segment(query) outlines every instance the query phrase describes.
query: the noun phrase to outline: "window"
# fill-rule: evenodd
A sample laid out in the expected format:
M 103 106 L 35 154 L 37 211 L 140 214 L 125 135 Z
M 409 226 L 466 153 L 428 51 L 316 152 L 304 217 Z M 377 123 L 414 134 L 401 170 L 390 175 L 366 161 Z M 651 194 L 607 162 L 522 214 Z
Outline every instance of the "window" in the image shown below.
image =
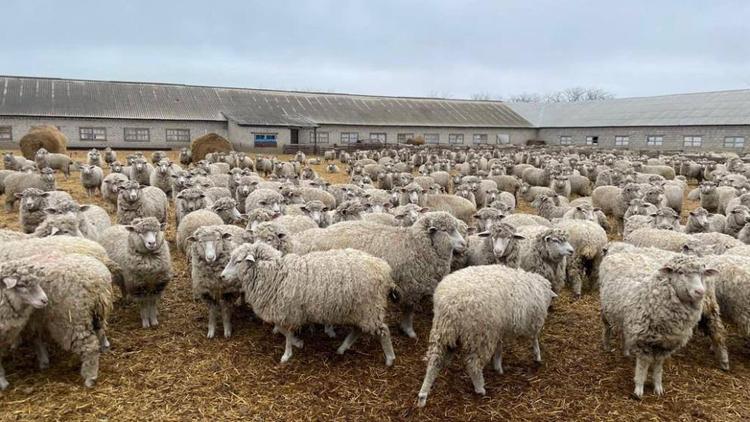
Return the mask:
M 684 136 L 683 146 L 686 147 L 698 147 L 702 146 L 702 136 Z
M 358 140 L 358 133 L 356 132 L 342 132 L 340 136 L 341 143 L 347 144 L 352 143 L 356 143 Z
M 326 143 L 326 145 L 329 141 L 329 133 L 327 132 L 317 132 L 317 142 L 318 144 L 322 143 Z M 316 132 L 310 132 L 310 142 L 311 144 L 315 143 L 315 136 Z
M 370 141 L 378 141 L 382 143 L 386 142 L 387 137 L 386 133 L 370 133 L 369 136 Z
M 424 134 L 425 142 L 428 144 L 439 144 L 440 137 L 439 134 L 435 133 L 426 133 Z
M 0 126 L 0 141 L 12 141 L 12 127 L 10 126 Z
M 106 140 L 106 128 L 102 127 L 80 127 L 79 130 L 81 140 L 91 141 L 100 140 Z
M 586 145 L 598 145 L 599 141 L 599 137 L 597 136 L 587 136 L 586 139 Z
M 615 136 L 615 146 L 628 146 L 629 144 L 629 136 Z
M 502 144 L 500 145 L 506 144 L 510 144 L 510 136 L 506 134 L 498 134 L 497 137 L 497 144 Z
M 560 145 L 572 145 L 573 143 L 573 138 L 570 136 L 560 136 Z
M 414 138 L 414 133 L 398 133 L 397 136 L 397 142 L 400 143 L 405 143 L 409 140 L 413 140 Z
M 277 147 L 277 134 L 255 134 L 254 139 L 254 147 L 259 148 L 273 148 Z
M 191 138 L 189 129 L 166 129 L 166 142 L 189 142 Z
M 127 142 L 146 142 L 150 141 L 150 130 L 147 128 L 124 128 L 124 140 Z
M 488 135 L 486 134 L 473 134 L 473 143 L 476 144 L 487 144 L 488 142 Z
M 744 148 L 745 141 L 745 137 L 736 136 L 731 137 L 725 137 L 724 142 L 724 148 Z M 2 134 L 2 128 L 0 128 L 0 140 L 3 139 Z
M 663 136 L 659 135 L 648 135 L 646 139 L 646 145 L 651 146 L 662 146 L 663 144 Z
M 464 142 L 464 135 L 462 134 L 449 134 L 449 143 L 452 144 L 463 144 Z

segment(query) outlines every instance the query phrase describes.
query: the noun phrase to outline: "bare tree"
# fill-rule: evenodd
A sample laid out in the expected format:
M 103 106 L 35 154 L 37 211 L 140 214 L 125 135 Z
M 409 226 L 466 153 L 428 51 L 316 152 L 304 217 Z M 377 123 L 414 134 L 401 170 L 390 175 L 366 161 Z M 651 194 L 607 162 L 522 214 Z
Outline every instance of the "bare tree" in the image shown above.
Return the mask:
M 540 95 L 535 93 L 523 93 L 514 95 L 508 97 L 507 101 L 510 102 L 522 103 L 537 102 L 541 102 L 542 99 Z
M 475 100 L 482 100 L 487 101 L 495 99 L 501 99 L 487 92 L 478 92 L 480 93 L 475 93 L 470 96 L 470 99 Z
M 549 103 L 566 102 L 574 102 L 602 100 L 615 98 L 614 94 L 599 88 L 573 87 L 562 90 L 549 93 L 542 95 L 534 93 L 524 93 L 512 96 L 508 98 L 508 102 L 545 102 Z

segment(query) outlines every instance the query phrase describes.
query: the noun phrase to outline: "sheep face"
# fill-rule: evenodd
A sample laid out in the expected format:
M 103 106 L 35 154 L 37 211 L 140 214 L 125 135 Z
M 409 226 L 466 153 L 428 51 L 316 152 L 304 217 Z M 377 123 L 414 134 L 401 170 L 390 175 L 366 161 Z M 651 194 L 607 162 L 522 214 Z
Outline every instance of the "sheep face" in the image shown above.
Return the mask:
M 209 264 L 215 263 L 220 257 L 226 255 L 231 251 L 227 241 L 231 239 L 232 235 L 228 233 L 223 233 L 218 230 L 207 227 L 202 227 L 186 240 L 193 242 L 192 247 L 193 253 L 201 260 Z
M 543 246 L 546 250 L 546 254 L 554 261 L 559 261 L 568 256 L 573 255 L 574 249 L 569 242 L 567 233 L 561 230 L 555 229 L 547 231 L 541 235 L 543 242 Z
M 269 223 L 262 223 L 256 226 L 252 231 L 252 237 L 254 241 L 265 243 L 280 251 L 284 251 L 285 247 L 289 243 L 290 235 L 286 229 L 277 224 L 271 222 Z
M 496 258 L 501 258 L 510 250 L 510 246 L 516 241 L 525 238 L 517 233 L 514 227 L 507 224 L 500 223 L 495 225 L 487 231 L 482 232 L 477 235 L 480 237 L 489 237 L 492 244 L 493 253 Z
M 201 209 L 205 208 L 207 204 L 206 201 L 206 194 L 199 190 L 194 188 L 190 188 L 182 191 L 176 197 L 179 202 L 180 209 L 187 213 Z
M 41 170 L 41 178 L 44 182 L 53 184 L 55 181 L 54 174 L 54 170 L 48 167 L 46 167 Z
M 714 193 L 716 190 L 717 186 L 714 182 L 705 181 L 700 184 L 699 190 L 700 189 L 700 194 L 706 195 Z
M 279 215 L 267 209 L 259 208 L 252 211 L 246 215 L 248 222 L 246 229 L 248 231 L 253 231 L 259 224 L 270 221 L 277 217 Z
M 152 217 L 146 218 L 137 218 L 133 220 L 131 225 L 124 226 L 129 233 L 128 242 L 130 248 L 141 254 L 151 253 L 157 251 L 162 247 L 164 240 L 163 231 L 166 225 L 158 222 L 158 220 Z
M 221 198 L 212 205 L 212 210 L 220 216 L 224 222 L 228 224 L 232 223 L 236 223 L 242 221 L 243 217 L 237 208 L 237 204 L 235 200 L 230 198 Z
M 478 228 L 481 231 L 488 231 L 496 224 L 500 222 L 505 216 L 502 211 L 495 208 L 481 208 L 473 217 L 476 219 Z
M 25 190 L 21 193 L 14 194 L 20 201 L 20 205 L 21 209 L 27 212 L 33 212 L 42 209 L 46 204 L 46 199 L 50 194 L 42 191 L 38 189 L 31 188 Z
M 670 208 L 665 208 L 658 211 L 655 219 L 656 227 L 661 229 L 674 230 L 679 223 L 679 215 L 675 211 Z
M 28 305 L 36 309 L 44 308 L 48 303 L 48 298 L 36 279 L 30 274 L 7 270 L 4 265 L 0 270 L 0 291 L 4 299 L 8 301 L 14 309 L 20 309 Z
M 319 227 L 323 227 L 325 224 L 325 214 L 329 209 L 320 201 L 314 200 L 307 203 L 300 208 L 305 214 L 307 216 L 313 220 Z
M 123 165 L 119 162 L 114 162 L 110 164 L 110 168 L 112 173 L 122 173 L 123 171 Z
M 168 175 L 172 164 L 168 161 L 162 160 L 163 161 L 159 161 L 156 165 L 156 169 L 157 173 L 163 176 L 164 176 Z
M 63 235 L 75 237 L 84 237 L 80 229 L 77 217 L 71 213 L 64 213 L 66 214 L 54 215 L 48 215 L 42 225 L 41 224 L 35 233 L 38 236 L 61 236 Z M 44 230 L 40 232 L 43 228 Z
M 233 251 L 227 264 L 221 274 L 221 277 L 227 280 L 248 277 L 246 278 L 253 279 L 257 270 L 261 267 L 273 265 L 274 261 L 281 257 L 281 252 L 268 245 L 261 242 L 256 242 L 252 244 L 245 244 L 240 246 Z
M 660 276 L 663 277 L 665 283 L 668 283 L 674 291 L 677 297 L 684 303 L 691 303 L 699 307 L 704 296 L 706 289 L 704 282 L 704 277 L 713 277 L 719 273 L 713 269 L 708 269 L 691 257 L 685 256 L 679 256 L 674 258 L 664 265 L 659 271 Z
M 709 225 L 708 214 L 707 210 L 700 207 L 693 210 L 689 212 L 689 222 L 702 229 L 707 229 Z
M 366 208 L 357 200 L 348 200 L 350 201 L 345 201 L 335 209 L 334 214 L 335 214 L 334 219 L 336 222 L 362 220 L 362 214 Z
M 423 216 L 422 226 L 426 227 L 428 232 L 432 239 L 433 244 L 449 244 L 452 250 L 457 253 L 463 253 L 466 248 L 466 244 L 465 240 L 458 230 L 459 223 L 457 219 L 444 212 L 437 212 Z
M 597 218 L 595 212 L 596 209 L 587 204 L 582 204 L 575 207 L 572 216 L 573 219 L 584 220 L 588 221 L 597 222 Z
M 138 202 L 142 196 L 141 187 L 138 182 L 130 181 L 122 184 L 119 191 L 118 196 L 118 201 L 121 199 L 127 202 L 132 203 Z
M 736 226 L 743 226 L 750 221 L 750 208 L 743 205 L 739 205 L 732 210 L 727 219 L 731 219 Z
M 418 185 L 414 183 L 411 183 L 402 188 L 402 193 L 407 197 L 407 203 L 412 204 L 419 204 L 423 192 L 422 188 Z

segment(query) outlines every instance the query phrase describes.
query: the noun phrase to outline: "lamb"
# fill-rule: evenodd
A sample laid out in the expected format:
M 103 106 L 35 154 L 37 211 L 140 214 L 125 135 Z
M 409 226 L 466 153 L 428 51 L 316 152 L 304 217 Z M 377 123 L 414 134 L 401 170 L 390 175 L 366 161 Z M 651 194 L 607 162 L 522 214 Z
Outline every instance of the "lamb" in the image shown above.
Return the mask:
M 64 201 L 73 201 L 72 197 L 66 192 L 60 191 L 52 191 L 46 192 L 42 190 L 34 188 L 28 188 L 15 196 L 20 200 L 19 213 L 19 220 L 24 233 L 32 233 L 41 222 L 46 218 L 47 214 L 45 211 L 47 207 L 53 207 L 57 204 Z
M 166 287 L 171 280 L 173 275 L 170 252 L 164 237 L 165 224 L 152 217 L 145 218 L 136 218 L 128 225 L 119 225 L 113 226 L 103 232 L 100 242 L 107 252 L 111 259 L 119 265 L 123 272 L 123 297 L 132 297 L 139 306 L 142 324 L 143 328 L 158 326 L 158 313 L 157 306 Z
M 213 204 L 206 196 L 206 195 L 200 188 L 188 188 L 178 193 L 175 198 L 175 214 L 176 224 L 179 225 L 183 217 L 189 213 L 202 209 L 210 209 Z
M 445 212 L 430 212 L 421 217 L 410 227 L 392 227 L 364 221 L 343 222 L 327 228 L 307 230 L 294 236 L 297 243 L 294 253 L 307 253 L 313 251 L 350 248 L 358 249 L 383 259 L 391 266 L 399 295 L 402 313 L 401 328 L 410 337 L 416 337 L 413 327 L 414 310 L 424 297 L 431 295 L 439 280 L 449 272 L 454 249 L 458 253 L 462 253 L 466 246 L 464 239 L 459 233 L 459 220 Z
M 66 180 L 70 177 L 70 167 L 73 162 L 71 158 L 64 154 L 56 153 L 49 153 L 45 148 L 40 148 L 35 155 L 35 162 L 38 169 L 40 170 L 47 167 L 52 169 L 61 171 L 63 173 Z
M 728 214 L 725 222 L 724 233 L 735 238 L 740 231 L 750 220 L 750 208 L 743 205 L 738 205 Z
M 97 166 L 82 164 L 80 167 L 80 177 L 81 183 L 85 190 L 88 197 L 94 196 L 98 190 L 101 195 L 101 186 L 103 179 L 103 170 Z
M 20 194 L 25 190 L 29 188 L 35 188 L 44 191 L 55 191 L 55 180 L 54 175 L 51 169 L 46 168 L 41 171 L 41 174 L 16 173 L 8 175 L 5 180 L 5 209 L 8 213 L 12 212 L 15 202 L 19 198 L 16 194 Z
M 221 217 L 212 211 L 205 209 L 201 209 L 189 213 L 182 218 L 177 228 L 175 243 L 178 249 L 184 254 L 188 254 L 189 250 L 188 238 L 200 227 L 207 226 L 220 225 L 224 223 Z
M 274 324 L 286 337 L 285 352 L 280 361 L 285 364 L 292 356 L 292 346 L 301 347 L 301 342 L 294 337 L 294 331 L 307 324 L 346 325 L 354 327 L 336 352 L 342 354 L 351 347 L 362 331 L 379 337 L 387 366 L 392 366 L 395 359 L 388 326 L 385 322 L 388 298 L 397 287 L 391 277 L 391 269 L 386 261 L 353 249 L 314 252 L 304 255 L 289 254 L 282 257 L 281 253 L 262 243 L 242 245 L 234 251 L 221 276 L 226 279 L 240 278 L 245 297 L 255 313 L 264 321 Z
M 235 240 L 231 234 L 224 232 L 217 226 L 204 226 L 197 229 L 187 240 L 193 244 L 190 249 L 191 261 L 191 268 L 192 290 L 194 298 L 203 300 L 208 306 L 209 312 L 207 337 L 212 339 L 215 335 L 217 313 L 221 312 L 225 337 L 231 337 L 231 317 L 234 304 L 240 297 L 240 280 L 236 277 L 223 277 L 222 273 L 230 258 L 230 254 L 239 244 L 239 239 Z
M 116 173 L 111 173 L 103 178 L 100 190 L 103 199 L 113 205 L 116 209 L 118 196 L 120 188 L 123 184 L 129 180 L 124 174 Z
M 605 257 L 601 265 L 600 294 L 603 327 L 603 346 L 608 350 L 613 328 L 623 335 L 623 348 L 625 353 L 636 357 L 634 397 L 641 399 L 649 367 L 653 364 L 653 375 L 654 391 L 656 395 L 663 395 L 662 376 L 662 367 L 664 360 L 677 350 L 685 345 L 692 335 L 693 329 L 700 319 L 703 299 L 707 289 L 702 278 L 715 276 L 718 271 L 704 266 L 691 257 L 677 256 L 666 263 L 661 264 L 642 255 L 622 253 Z
M 468 268 L 446 276 L 437 287 L 434 296 L 434 316 L 426 358 L 428 362 L 425 377 L 418 396 L 418 406 L 425 406 L 429 392 L 439 372 L 457 348 L 462 348 L 466 371 L 470 377 L 476 393 L 484 395 L 485 389 L 482 371 L 487 362 L 492 358 L 494 370 L 502 374 L 502 344 L 513 337 L 531 337 L 535 363 L 542 362 L 539 338 L 547 316 L 547 310 L 556 294 L 551 290 L 549 281 L 536 274 L 499 265 L 488 265 Z
M 556 206 L 552 197 L 544 195 L 540 195 L 534 202 L 538 207 L 538 214 L 546 219 L 551 220 L 554 218 L 562 218 L 571 208 L 567 206 Z
M 723 233 L 726 223 L 726 217 L 720 214 L 710 214 L 705 208 L 699 207 L 691 211 L 690 210 L 684 232 L 690 234 L 694 233 L 713 232 Z
M 2 358 L 16 343 L 35 309 L 41 309 L 47 306 L 49 299 L 40 285 L 36 270 L 32 259 L 10 261 L 0 264 L 0 322 L 0 373 L 0 391 L 6 390 L 9 386 L 2 363 Z
M 278 213 L 284 213 L 285 204 L 283 195 L 276 191 L 268 189 L 259 188 L 249 194 L 245 201 L 245 212 L 247 213 L 257 208 L 266 208 Z
M 166 196 L 162 190 L 158 188 L 149 186 L 140 186 L 138 182 L 132 180 L 123 184 L 118 196 L 116 220 L 118 224 L 130 224 L 136 218 L 154 217 L 161 223 L 166 223 L 168 201 Z

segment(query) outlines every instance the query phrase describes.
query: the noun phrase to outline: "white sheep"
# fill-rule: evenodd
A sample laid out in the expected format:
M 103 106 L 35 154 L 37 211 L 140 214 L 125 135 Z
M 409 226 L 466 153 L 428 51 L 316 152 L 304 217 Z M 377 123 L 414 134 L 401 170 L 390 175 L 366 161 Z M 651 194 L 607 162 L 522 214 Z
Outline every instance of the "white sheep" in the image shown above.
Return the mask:
M 80 167 L 80 181 L 85 190 L 88 197 L 94 196 L 98 190 L 100 195 L 102 194 L 101 187 L 103 179 L 103 171 L 101 167 L 83 164 Z
M 221 217 L 213 211 L 204 209 L 200 209 L 189 213 L 181 220 L 176 233 L 176 246 L 182 253 L 188 255 L 190 254 L 188 238 L 199 228 L 205 226 L 220 225 L 224 223 Z
M 131 180 L 123 184 L 118 195 L 116 220 L 117 224 L 128 224 L 136 218 L 154 217 L 161 223 L 166 223 L 168 201 L 166 196 L 162 190 L 158 188 L 149 186 L 142 186 L 136 181 Z

